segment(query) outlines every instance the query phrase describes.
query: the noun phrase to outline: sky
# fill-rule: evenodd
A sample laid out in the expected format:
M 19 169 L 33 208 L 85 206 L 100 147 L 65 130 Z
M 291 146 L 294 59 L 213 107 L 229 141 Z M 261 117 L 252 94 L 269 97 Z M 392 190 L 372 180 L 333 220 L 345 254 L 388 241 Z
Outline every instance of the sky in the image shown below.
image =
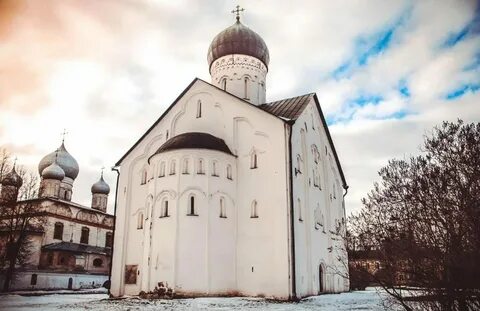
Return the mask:
M 424 137 L 435 125 L 460 118 L 467 122 L 480 122 L 480 4 L 475 0 L 409 1 L 360 0 L 330 1 L 308 0 L 205 1 L 183 0 L 62 0 L 54 1 L 0 0 L 0 146 L 19 158 L 17 162 L 34 172 L 43 156 L 55 150 L 61 144 L 61 134 L 66 128 L 65 146 L 80 164 L 80 173 L 74 184 L 73 201 L 90 206 L 90 187 L 99 177 L 101 167 L 106 166 L 105 177 L 113 191 L 117 174 L 109 169 L 141 136 L 195 77 L 210 81 L 207 60 L 207 50 L 214 36 L 235 21 L 231 10 L 238 4 L 246 9 L 241 21 L 261 35 L 269 48 L 271 60 L 267 77 L 267 102 L 316 91 L 327 122 L 350 189 L 345 199 L 348 214 L 360 210 L 361 200 L 379 179 L 377 171 L 392 158 L 401 159 L 418 153 Z M 114 190 L 110 195 L 109 211 L 113 212 Z

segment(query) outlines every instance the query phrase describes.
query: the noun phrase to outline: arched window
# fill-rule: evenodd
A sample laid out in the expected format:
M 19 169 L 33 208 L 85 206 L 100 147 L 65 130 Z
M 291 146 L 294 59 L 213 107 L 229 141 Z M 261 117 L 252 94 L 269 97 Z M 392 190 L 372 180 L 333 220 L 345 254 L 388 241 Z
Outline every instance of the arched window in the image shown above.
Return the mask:
M 54 226 L 54 233 L 53 238 L 56 239 L 63 240 L 63 231 L 64 227 L 63 223 L 59 222 L 56 222 Z
M 190 196 L 189 201 L 188 214 L 186 215 L 193 216 L 197 216 L 195 209 L 195 198 L 192 194 L 192 196 Z
M 110 248 L 112 247 L 113 243 L 113 237 L 112 232 L 106 232 L 105 243 L 105 247 Z
M 165 175 L 165 162 L 162 161 L 160 164 L 159 173 L 159 177 L 164 177 Z
M 225 91 L 226 91 L 227 81 L 227 79 L 226 78 L 222 78 L 221 81 L 221 88 Z
M 300 173 L 301 175 L 302 171 L 302 160 L 301 155 L 297 154 L 297 166 L 295 170 L 295 174 Z
M 169 132 L 170 131 L 166 130 L 166 140 L 170 139 L 169 138 Z
M 249 79 L 250 78 L 246 77 L 244 79 L 244 99 L 249 99 L 248 92 L 248 87 Z
M 30 285 L 36 285 L 37 283 L 37 274 L 32 274 L 31 276 L 31 280 Z
M 88 244 L 89 242 L 89 228 L 87 227 L 83 227 L 82 226 L 81 233 L 80 243 L 84 244 Z
M 252 169 L 256 169 L 258 166 L 258 161 L 256 152 L 254 151 L 251 155 L 251 163 L 250 168 Z
M 186 159 L 183 159 L 183 163 L 182 174 L 189 174 L 189 162 L 188 158 L 184 158 Z
M 232 167 L 229 163 L 227 166 L 227 179 L 233 180 L 232 179 Z
M 300 198 L 298 198 L 297 201 L 297 206 L 298 220 L 302 222 L 303 220 L 303 214 L 301 202 Z
M 220 200 L 220 218 L 227 218 L 226 213 L 225 201 L 224 197 L 221 197 Z
M 147 172 L 144 168 L 144 170 L 142 170 L 141 179 L 141 185 L 142 185 L 146 184 L 147 180 Z
M 169 174 L 171 175 L 175 175 L 176 171 L 176 161 L 174 160 L 173 159 L 170 163 L 170 167 Z
M 163 203 L 162 201 L 161 212 L 161 216 L 159 217 L 167 217 L 169 216 L 168 205 L 168 200 L 166 199 L 164 199 Z
M 139 214 L 138 212 L 137 221 L 137 229 L 143 229 L 143 227 L 144 217 L 142 212 L 140 212 Z
M 95 258 L 93 261 L 93 266 L 96 267 L 102 267 L 103 265 L 103 260 L 99 258 Z
M 251 216 L 249 217 L 254 218 L 258 218 L 258 208 L 257 204 L 258 205 L 256 200 L 254 200 L 251 205 Z
M 217 165 L 218 166 L 216 161 L 213 161 L 212 164 L 212 176 L 218 177 L 219 176 L 218 173 L 218 169 Z
M 204 163 L 203 159 L 199 159 L 197 165 L 197 174 L 204 174 Z
M 202 114 L 202 104 L 200 100 L 198 100 L 197 105 L 196 119 L 197 118 L 201 118 Z

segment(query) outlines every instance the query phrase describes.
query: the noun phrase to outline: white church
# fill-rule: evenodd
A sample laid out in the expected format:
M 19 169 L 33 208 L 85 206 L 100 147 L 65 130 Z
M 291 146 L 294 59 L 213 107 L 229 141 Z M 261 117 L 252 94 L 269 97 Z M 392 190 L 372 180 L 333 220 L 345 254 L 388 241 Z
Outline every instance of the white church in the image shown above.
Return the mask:
M 236 22 L 218 34 L 209 46 L 208 61 L 211 77 L 211 83 L 195 78 L 161 116 L 116 164 L 119 173 L 110 295 L 116 297 L 152 291 L 161 282 L 174 290 L 176 294 L 187 296 L 257 296 L 288 300 L 329 292 L 343 292 L 349 289 L 347 256 L 345 246 L 345 214 L 344 197 L 348 187 L 316 94 L 312 93 L 267 103 L 266 96 L 269 51 L 263 39 L 255 32 L 241 23 L 237 6 Z

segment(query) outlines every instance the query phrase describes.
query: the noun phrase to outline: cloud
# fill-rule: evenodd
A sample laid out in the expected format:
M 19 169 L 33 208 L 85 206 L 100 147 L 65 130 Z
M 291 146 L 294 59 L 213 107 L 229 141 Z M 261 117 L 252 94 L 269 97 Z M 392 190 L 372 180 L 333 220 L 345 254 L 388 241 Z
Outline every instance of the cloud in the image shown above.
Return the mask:
M 209 80 L 206 55 L 209 44 L 216 34 L 233 23 L 232 4 L 221 0 L 204 2 L 190 0 L 20 1 L 0 1 L 0 139 L 28 168 L 35 170 L 39 160 L 59 146 L 62 129 L 67 127 L 67 148 L 80 164 L 80 174 L 75 183 L 74 200 L 90 205 L 90 186 L 98 179 L 101 166 L 112 166 L 162 113 L 195 76 Z M 390 159 L 417 153 L 425 131 L 444 120 L 480 120 L 479 97 L 480 56 L 479 11 L 477 1 L 391 1 L 375 0 L 350 2 L 306 0 L 301 2 L 264 0 L 238 3 L 247 9 L 241 20 L 262 36 L 269 47 L 271 60 L 267 82 L 267 100 L 274 100 L 315 91 L 329 122 L 333 138 L 350 186 L 346 201 L 347 211 L 359 210 L 361 197 L 366 195 L 377 175 L 377 171 Z M 115 174 L 107 170 L 104 175 L 114 190 Z M 110 199 L 110 211 L 114 195 L 113 190 Z

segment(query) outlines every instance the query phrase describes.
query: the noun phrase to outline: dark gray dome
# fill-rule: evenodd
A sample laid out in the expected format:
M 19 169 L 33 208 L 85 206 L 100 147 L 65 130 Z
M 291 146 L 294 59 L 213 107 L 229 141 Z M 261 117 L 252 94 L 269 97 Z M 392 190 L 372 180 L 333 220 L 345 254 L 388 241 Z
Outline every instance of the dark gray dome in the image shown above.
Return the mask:
M 109 185 L 105 182 L 103 178 L 103 174 L 102 173 L 100 180 L 96 182 L 96 183 L 92 185 L 91 190 L 92 194 L 104 194 L 108 195 L 110 191 L 110 189 Z
M 65 176 L 65 173 L 61 167 L 55 162 L 54 162 L 43 170 L 41 175 L 43 179 L 46 179 L 63 180 Z
M 255 32 L 241 23 L 238 19 L 236 23 L 219 33 L 213 40 L 209 48 L 207 57 L 210 68 L 212 63 L 219 58 L 227 55 L 236 54 L 242 54 L 254 57 L 262 61 L 268 69 L 269 59 L 269 53 L 267 45 L 261 37 Z
M 66 177 L 68 177 L 74 180 L 78 175 L 79 171 L 79 167 L 77 161 L 69 154 L 64 145 L 64 143 L 62 143 L 58 150 L 51 153 L 45 156 L 40 162 L 38 168 L 40 175 L 42 175 L 43 170 L 49 166 L 56 161 L 57 164 L 61 167 L 64 172 Z
M 210 134 L 198 132 L 187 132 L 176 136 L 171 138 L 162 145 L 160 147 L 149 159 L 155 155 L 161 153 L 168 151 L 180 149 L 205 149 L 214 150 L 226 153 L 232 155 L 233 154 L 223 139 L 214 136 Z
M 12 186 L 18 188 L 20 188 L 21 187 L 23 183 L 23 179 L 19 176 L 15 169 L 15 165 L 12 169 L 12 171 L 6 174 L 1 181 L 2 186 Z

